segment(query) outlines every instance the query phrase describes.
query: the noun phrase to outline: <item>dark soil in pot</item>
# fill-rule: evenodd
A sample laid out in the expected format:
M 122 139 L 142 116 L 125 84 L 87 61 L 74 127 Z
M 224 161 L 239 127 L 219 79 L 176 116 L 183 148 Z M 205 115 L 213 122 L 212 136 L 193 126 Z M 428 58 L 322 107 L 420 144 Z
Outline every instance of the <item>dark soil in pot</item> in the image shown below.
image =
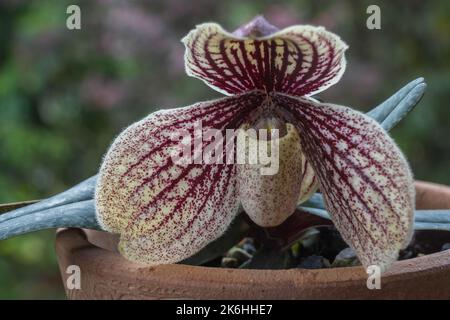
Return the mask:
M 254 238 L 244 238 L 241 242 L 231 249 L 222 257 L 204 264 L 204 266 L 215 267 L 258 269 L 282 269 L 297 268 L 310 269 L 333 268 L 357 266 L 361 265 L 353 250 L 347 246 L 337 230 L 332 226 L 323 226 L 315 228 L 311 228 L 296 242 L 288 249 L 281 253 L 279 249 L 265 250 L 258 250 L 260 246 Z M 398 260 L 407 260 L 450 249 L 450 232 L 437 230 L 420 230 L 415 232 L 412 240 L 408 247 L 401 251 Z

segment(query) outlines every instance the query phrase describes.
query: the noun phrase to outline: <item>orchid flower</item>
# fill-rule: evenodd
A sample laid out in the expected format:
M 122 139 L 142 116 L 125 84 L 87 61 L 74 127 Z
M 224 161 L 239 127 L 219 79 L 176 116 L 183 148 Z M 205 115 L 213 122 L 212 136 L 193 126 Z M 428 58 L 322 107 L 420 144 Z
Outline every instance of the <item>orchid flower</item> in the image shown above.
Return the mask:
M 236 216 L 241 205 L 253 222 L 263 227 L 279 225 L 293 213 L 297 205 L 305 201 L 319 188 L 323 195 L 325 206 L 342 237 L 355 251 L 364 266 L 377 265 L 384 271 L 397 258 L 399 251 L 409 243 L 413 229 L 415 199 L 412 175 L 407 162 L 395 143 L 375 120 L 348 107 L 316 101 L 312 96 L 337 83 L 345 71 L 347 45 L 336 35 L 320 27 L 299 25 L 280 30 L 259 16 L 231 34 L 215 23 L 200 24 L 182 40 L 186 48 L 185 65 L 187 75 L 203 80 L 208 86 L 228 96 L 212 101 L 202 102 L 186 107 L 155 112 L 124 130 L 112 144 L 102 163 L 96 185 L 95 200 L 97 220 L 103 229 L 120 235 L 119 251 L 127 259 L 148 265 L 175 263 L 191 256 L 222 235 Z M 259 174 L 258 165 L 225 163 L 219 164 L 194 163 L 178 164 L 171 159 L 176 142 L 172 138 L 173 133 L 182 130 L 192 134 L 199 120 L 205 129 L 214 129 L 224 133 L 227 129 L 260 128 L 279 129 L 279 172 L 270 176 Z

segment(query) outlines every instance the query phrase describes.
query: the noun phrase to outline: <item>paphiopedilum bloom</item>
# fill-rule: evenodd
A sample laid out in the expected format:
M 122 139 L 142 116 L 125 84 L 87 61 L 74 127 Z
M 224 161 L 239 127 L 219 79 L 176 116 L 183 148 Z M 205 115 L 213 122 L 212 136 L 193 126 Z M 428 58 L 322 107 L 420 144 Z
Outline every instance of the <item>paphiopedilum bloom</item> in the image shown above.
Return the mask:
M 343 238 L 355 251 L 364 266 L 377 265 L 384 269 L 398 257 L 399 250 L 406 246 L 411 239 L 415 200 L 412 177 L 408 164 L 397 146 L 384 130 L 371 118 L 347 107 L 318 101 L 310 97 L 338 82 L 346 67 L 345 52 L 348 47 L 338 36 L 320 27 L 298 25 L 279 30 L 259 17 L 231 34 L 215 23 L 200 24 L 183 39 L 186 48 L 185 65 L 187 74 L 200 79 L 214 89 L 229 96 L 216 100 L 197 103 L 188 107 L 159 111 L 130 126 L 117 137 L 105 157 L 101 167 L 95 194 L 97 218 L 104 229 L 120 235 L 119 251 L 128 259 L 149 265 L 175 263 L 191 256 L 224 233 L 242 207 L 254 222 L 263 227 L 279 225 L 293 213 L 298 203 L 305 201 L 319 188 L 323 194 L 326 207 Z M 182 130 L 193 133 L 199 120 L 204 130 L 215 129 L 225 133 L 226 129 L 267 127 L 280 129 L 279 144 L 279 171 L 274 175 L 260 175 L 259 166 L 224 162 L 217 164 L 195 163 L 176 164 L 172 158 L 174 144 L 173 133 Z

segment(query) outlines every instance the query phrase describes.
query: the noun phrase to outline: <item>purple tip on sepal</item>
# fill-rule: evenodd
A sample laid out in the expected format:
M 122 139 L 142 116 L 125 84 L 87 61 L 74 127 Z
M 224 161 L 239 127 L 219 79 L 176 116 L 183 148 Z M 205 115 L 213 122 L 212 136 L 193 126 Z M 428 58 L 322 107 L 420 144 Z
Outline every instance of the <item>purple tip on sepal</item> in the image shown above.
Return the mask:
M 239 37 L 245 37 L 256 38 L 268 36 L 278 31 L 279 29 L 268 22 L 262 15 L 258 15 L 249 22 L 243 25 L 233 32 L 233 34 Z

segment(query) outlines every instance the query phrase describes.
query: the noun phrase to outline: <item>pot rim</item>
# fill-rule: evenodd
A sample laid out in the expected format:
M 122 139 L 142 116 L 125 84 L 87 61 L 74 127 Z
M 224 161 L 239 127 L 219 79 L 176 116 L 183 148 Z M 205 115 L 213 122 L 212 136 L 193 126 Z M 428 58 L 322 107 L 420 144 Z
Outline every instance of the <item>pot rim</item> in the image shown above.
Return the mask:
M 73 252 L 78 248 L 94 247 L 100 258 L 116 263 L 127 270 L 132 279 L 143 278 L 149 271 L 154 275 L 170 275 L 170 282 L 189 281 L 200 281 L 215 282 L 215 279 L 227 279 L 227 285 L 260 285 L 275 280 L 282 283 L 286 282 L 304 287 L 316 287 L 326 283 L 328 287 L 332 283 L 338 284 L 345 282 L 366 282 L 368 276 L 363 266 L 320 269 L 291 269 L 273 270 L 251 269 L 239 269 L 186 265 L 178 264 L 162 265 L 150 267 L 144 266 L 128 261 L 115 252 L 109 251 L 117 240 L 110 237 L 113 236 L 105 232 L 82 229 L 60 229 L 57 234 L 58 239 L 67 235 L 73 236 L 79 231 L 78 236 L 82 236 L 83 240 L 79 237 L 78 243 L 64 243 L 66 251 Z M 401 275 L 402 281 L 409 278 L 415 278 L 419 274 L 431 274 L 445 271 L 450 274 L 450 250 L 439 252 L 411 259 L 394 262 L 390 269 L 382 275 L 383 284 L 397 281 Z M 450 208 L 450 187 L 427 182 L 417 181 L 416 186 L 418 208 L 440 209 Z M 435 204 L 433 199 L 445 197 L 446 204 Z M 190 279 L 186 279 L 185 274 L 189 274 Z
M 152 271 L 166 269 L 171 272 L 178 272 L 182 270 L 191 274 L 196 272 L 200 275 L 207 273 L 211 271 L 225 275 L 232 273 L 243 276 L 250 273 L 253 274 L 264 273 L 265 275 L 272 274 L 278 278 L 278 276 L 283 277 L 301 273 L 316 278 L 316 282 L 325 282 L 329 283 L 333 277 L 338 281 L 346 281 L 353 280 L 358 281 L 367 279 L 367 274 L 362 266 L 344 267 L 335 268 L 313 269 L 289 268 L 291 269 L 246 269 L 198 266 L 179 264 L 173 264 L 153 266 L 149 267 L 128 261 L 122 257 L 117 253 L 99 246 L 90 241 L 91 235 L 87 235 L 92 232 L 109 235 L 105 232 L 83 229 L 79 229 L 85 238 L 86 244 L 94 246 L 110 255 L 117 255 L 127 266 L 127 270 L 140 271 L 148 269 Z M 450 249 L 443 251 L 415 258 L 394 262 L 390 269 L 382 275 L 384 281 L 388 278 L 395 278 L 396 276 L 421 272 L 425 272 L 442 271 L 442 266 L 447 264 L 450 273 Z M 61 229 L 57 233 L 76 232 L 76 228 L 70 229 Z M 326 281 L 320 281 L 322 277 L 315 277 L 318 273 L 322 274 Z M 76 246 L 69 249 L 76 249 L 80 246 Z

